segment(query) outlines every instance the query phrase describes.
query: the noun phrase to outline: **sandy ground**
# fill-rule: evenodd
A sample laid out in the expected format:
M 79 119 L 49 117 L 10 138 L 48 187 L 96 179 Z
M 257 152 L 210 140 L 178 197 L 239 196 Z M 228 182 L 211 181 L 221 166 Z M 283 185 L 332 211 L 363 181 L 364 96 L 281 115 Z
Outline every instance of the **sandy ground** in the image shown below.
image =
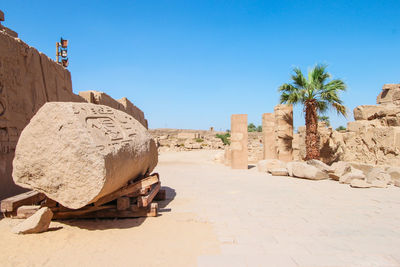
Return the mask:
M 52 222 L 51 231 L 41 234 L 21 236 L 12 234 L 10 230 L 17 220 L 4 219 L 0 221 L 0 239 L 2 243 L 0 257 L 0 266 L 197 266 L 400 266 L 400 188 L 392 187 L 385 189 L 356 189 L 331 181 L 313 181 L 284 177 L 275 177 L 260 173 L 254 168 L 247 170 L 234 170 L 212 161 L 215 151 L 197 151 L 193 152 L 165 152 L 160 155 L 160 162 L 157 168 L 169 199 L 161 203 L 161 216 L 155 218 L 115 220 L 77 220 L 65 222 Z

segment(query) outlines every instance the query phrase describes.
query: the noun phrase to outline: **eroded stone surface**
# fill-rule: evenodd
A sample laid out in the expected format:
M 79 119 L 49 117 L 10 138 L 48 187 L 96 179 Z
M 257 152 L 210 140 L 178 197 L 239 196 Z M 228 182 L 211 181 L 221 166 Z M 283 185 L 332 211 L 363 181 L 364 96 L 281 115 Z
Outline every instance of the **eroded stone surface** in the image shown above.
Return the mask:
M 130 180 L 138 176 L 151 172 L 157 164 L 157 151 L 154 141 L 143 125 L 127 114 L 106 106 L 84 103 L 74 103 L 52 102 L 44 105 L 32 119 L 22 133 L 17 146 L 14 162 L 13 179 L 18 185 L 45 193 L 49 197 L 70 208 L 80 208 L 122 187 Z
M 292 176 L 305 179 L 316 180 L 328 179 L 328 174 L 319 170 L 319 169 L 313 166 L 307 164 L 303 162 L 291 162 L 287 164 L 291 167 L 287 167 L 288 169 L 289 174 L 292 174 Z
M 248 169 L 248 150 L 247 145 L 248 139 L 247 118 L 247 114 L 233 114 L 231 117 L 231 143 L 230 147 L 231 151 L 231 167 L 234 169 Z

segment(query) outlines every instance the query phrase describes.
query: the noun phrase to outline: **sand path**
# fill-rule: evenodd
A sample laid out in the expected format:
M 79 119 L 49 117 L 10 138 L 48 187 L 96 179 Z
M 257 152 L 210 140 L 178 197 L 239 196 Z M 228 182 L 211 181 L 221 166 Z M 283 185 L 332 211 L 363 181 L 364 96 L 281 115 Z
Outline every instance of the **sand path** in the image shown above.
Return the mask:
M 160 155 L 160 163 L 157 169 L 161 176 L 163 186 L 167 187 L 169 200 L 162 204 L 161 217 L 144 219 L 85 221 L 76 220 L 67 223 L 51 222 L 52 231 L 37 235 L 18 236 L 10 233 L 10 228 L 17 220 L 4 219 L 0 221 L 0 239 L 3 243 L 0 255 L 0 264 L 7 266 L 157 266 L 317 266 L 400 266 L 400 188 L 392 187 L 385 189 L 354 189 L 333 181 L 313 181 L 283 177 L 275 177 L 260 173 L 254 168 L 247 170 L 233 170 L 212 161 L 215 151 L 197 151 L 193 152 L 165 152 Z

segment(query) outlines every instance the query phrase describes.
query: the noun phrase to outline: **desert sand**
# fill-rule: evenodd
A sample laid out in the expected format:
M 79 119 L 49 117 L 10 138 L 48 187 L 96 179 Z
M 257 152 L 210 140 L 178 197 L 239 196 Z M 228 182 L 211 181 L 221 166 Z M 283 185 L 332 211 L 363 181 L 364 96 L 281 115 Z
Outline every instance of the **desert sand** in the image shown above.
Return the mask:
M 141 219 L 103 220 L 76 220 L 51 223 L 49 232 L 24 236 L 12 234 L 11 229 L 19 220 L 4 219 L 0 220 L 0 239 L 2 243 L 0 262 L 2 266 L 218 266 L 400 266 L 400 229 L 398 225 L 400 218 L 400 208 L 399 187 L 384 188 L 356 189 L 330 180 L 314 181 L 285 177 L 276 177 L 261 173 L 254 167 L 247 170 L 232 170 L 224 165 L 212 162 L 217 151 L 200 150 L 187 152 L 162 152 L 156 171 L 160 173 L 162 184 L 167 190 L 167 200 L 160 203 L 160 217 Z

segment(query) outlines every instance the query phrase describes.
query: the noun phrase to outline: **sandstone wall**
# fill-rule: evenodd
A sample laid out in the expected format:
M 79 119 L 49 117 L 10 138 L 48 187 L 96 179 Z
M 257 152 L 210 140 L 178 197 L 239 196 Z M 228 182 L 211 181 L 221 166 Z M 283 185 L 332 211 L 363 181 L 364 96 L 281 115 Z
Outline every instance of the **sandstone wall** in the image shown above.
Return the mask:
M 72 88 L 71 74 L 68 70 L 56 63 L 44 54 L 20 40 L 16 38 L 17 34 L 1 25 L 0 26 L 0 143 L 0 199 L 10 196 L 23 191 L 23 189 L 15 185 L 11 178 L 12 168 L 12 161 L 14 157 L 15 148 L 21 131 L 44 103 L 53 101 L 72 102 L 86 102 L 85 98 L 74 94 Z M 128 100 L 125 98 L 117 101 L 103 93 L 97 92 L 93 94 L 95 102 L 87 101 L 88 102 L 108 105 L 123 111 L 131 115 L 147 128 L 147 122 L 144 118 L 144 114 Z

